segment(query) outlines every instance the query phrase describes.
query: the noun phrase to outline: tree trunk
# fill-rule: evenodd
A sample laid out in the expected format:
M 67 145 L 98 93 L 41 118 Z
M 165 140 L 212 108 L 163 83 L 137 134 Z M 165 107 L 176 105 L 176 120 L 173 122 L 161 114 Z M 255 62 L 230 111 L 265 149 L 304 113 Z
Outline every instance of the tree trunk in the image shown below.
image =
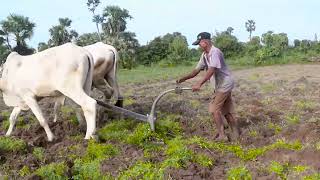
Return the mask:
M 100 42 L 102 41 L 101 36 L 99 29 L 99 28 L 98 24 L 99 25 L 96 21 L 96 26 L 98 35 Z

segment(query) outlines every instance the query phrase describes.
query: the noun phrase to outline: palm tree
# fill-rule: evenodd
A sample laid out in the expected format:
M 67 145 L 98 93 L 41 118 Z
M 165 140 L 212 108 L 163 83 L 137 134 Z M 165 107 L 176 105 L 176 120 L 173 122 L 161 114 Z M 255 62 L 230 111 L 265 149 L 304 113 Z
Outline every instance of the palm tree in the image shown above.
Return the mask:
M 35 23 L 31 22 L 28 17 L 21 16 L 21 15 L 12 14 L 7 17 L 7 20 L 1 21 L 0 24 L 2 26 L 2 30 L 1 34 L 6 34 L 3 36 L 5 36 L 4 40 L 5 40 L 9 49 L 12 50 L 12 47 L 10 43 L 10 36 L 13 36 L 13 39 L 16 43 L 16 47 L 14 48 L 19 54 L 32 53 L 28 49 L 25 41 L 33 36 L 34 31 Z M 29 52 L 24 52 L 27 51 Z
M 68 42 L 72 41 L 73 39 L 78 37 L 78 33 L 76 31 L 72 30 L 69 31 L 68 29 L 70 28 L 72 22 L 73 21 L 68 18 L 59 18 L 59 25 L 54 26 L 50 29 L 49 30 L 51 38 L 49 39 L 48 44 L 50 46 L 56 46 L 61 45 Z
M 104 32 L 105 32 L 107 36 L 112 36 L 118 39 L 119 38 L 119 34 L 120 32 L 124 32 L 126 29 L 127 22 L 125 21 L 129 18 L 130 20 L 132 17 L 126 9 L 121 9 L 120 7 L 116 6 L 108 6 L 104 9 L 103 14 L 103 18 L 106 18 L 106 22 L 102 24 Z
M 251 42 L 251 36 L 253 31 L 255 31 L 256 25 L 255 27 L 255 22 L 252 20 L 248 20 L 245 24 L 247 31 L 250 33 L 249 38 Z

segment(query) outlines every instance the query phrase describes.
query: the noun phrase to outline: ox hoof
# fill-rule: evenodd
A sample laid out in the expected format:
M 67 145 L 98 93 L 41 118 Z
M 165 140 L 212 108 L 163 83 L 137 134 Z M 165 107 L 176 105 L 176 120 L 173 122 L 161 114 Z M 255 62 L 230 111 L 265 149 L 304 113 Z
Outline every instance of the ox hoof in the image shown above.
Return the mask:
M 83 139 L 89 140 L 90 139 L 97 140 L 98 138 L 98 136 L 94 135 L 90 135 L 92 136 L 87 136 Z
M 48 141 L 51 142 L 56 138 L 54 136 L 50 136 L 49 138 L 48 136 Z

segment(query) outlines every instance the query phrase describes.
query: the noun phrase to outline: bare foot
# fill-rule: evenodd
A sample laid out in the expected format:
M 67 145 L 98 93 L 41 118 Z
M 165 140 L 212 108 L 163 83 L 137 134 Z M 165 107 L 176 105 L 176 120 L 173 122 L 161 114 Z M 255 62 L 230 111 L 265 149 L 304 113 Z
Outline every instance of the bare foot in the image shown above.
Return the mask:
M 225 135 L 220 135 L 214 140 L 221 142 L 227 142 L 228 141 L 228 137 Z

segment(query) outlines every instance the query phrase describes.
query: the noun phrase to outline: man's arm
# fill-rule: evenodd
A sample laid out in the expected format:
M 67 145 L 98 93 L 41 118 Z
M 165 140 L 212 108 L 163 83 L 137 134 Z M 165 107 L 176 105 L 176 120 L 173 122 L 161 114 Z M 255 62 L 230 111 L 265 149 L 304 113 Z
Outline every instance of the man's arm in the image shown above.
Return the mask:
M 192 87 L 193 91 L 197 91 L 200 90 L 201 86 L 207 81 L 210 80 L 210 79 L 215 72 L 215 68 L 213 67 L 209 67 L 205 75 L 198 83 L 193 86 Z
M 199 69 L 194 69 L 192 72 L 181 78 L 176 81 L 177 83 L 181 83 L 189 79 L 193 78 L 200 73 L 201 70 Z

